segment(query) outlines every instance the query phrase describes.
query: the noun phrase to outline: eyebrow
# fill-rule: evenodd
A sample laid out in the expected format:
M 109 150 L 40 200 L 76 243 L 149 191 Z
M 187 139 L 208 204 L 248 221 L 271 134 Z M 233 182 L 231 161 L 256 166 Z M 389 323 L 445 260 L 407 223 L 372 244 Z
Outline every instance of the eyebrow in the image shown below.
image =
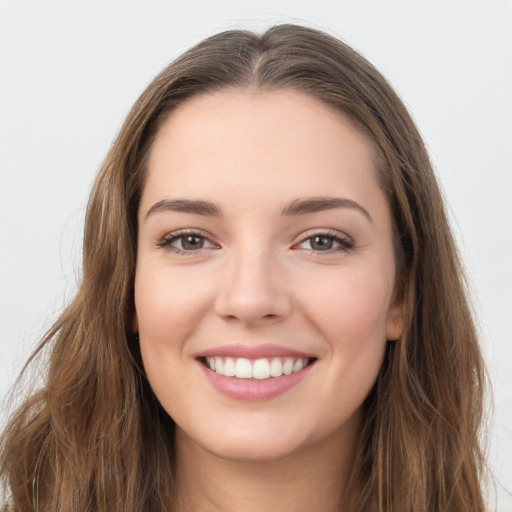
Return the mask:
M 358 203 L 350 199 L 335 197 L 313 197 L 311 198 L 301 198 L 294 200 L 284 207 L 281 213 L 282 216 L 289 216 L 309 214 L 339 208 L 349 208 L 357 210 L 361 213 L 372 223 L 373 223 L 372 217 L 366 209 Z
M 312 197 L 308 198 L 298 198 L 285 205 L 281 212 L 281 216 L 294 216 L 320 212 L 333 209 L 342 208 L 349 208 L 357 210 L 361 213 L 373 224 L 373 220 L 368 211 L 362 206 L 351 199 L 335 197 Z M 221 209 L 215 204 L 211 202 L 203 200 L 173 199 L 175 200 L 164 199 L 156 203 L 147 211 L 146 218 L 153 214 L 163 212 L 171 211 L 187 213 L 203 216 L 214 216 L 218 217 L 222 216 Z
M 204 216 L 221 216 L 221 212 L 219 207 L 213 203 L 202 200 L 196 200 L 178 199 L 172 200 L 164 199 L 154 204 L 148 211 L 146 215 L 146 218 L 151 215 L 157 213 L 171 211 L 189 213 Z

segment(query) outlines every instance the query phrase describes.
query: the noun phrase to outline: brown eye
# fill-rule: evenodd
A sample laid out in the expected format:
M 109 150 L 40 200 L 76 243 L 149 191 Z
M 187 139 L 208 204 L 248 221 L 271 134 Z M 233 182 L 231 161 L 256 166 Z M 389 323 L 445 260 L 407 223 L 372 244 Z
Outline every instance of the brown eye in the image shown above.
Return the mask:
M 327 236 L 320 235 L 316 236 L 310 238 L 310 245 L 313 250 L 321 251 L 326 250 L 332 249 L 334 242 L 334 238 Z
M 319 253 L 323 252 L 328 253 L 332 253 L 340 251 L 346 251 L 351 249 L 354 247 L 354 243 L 351 238 L 344 234 L 339 232 L 332 233 L 328 232 L 320 233 L 314 234 L 303 239 L 296 247 L 297 248 L 312 251 Z
M 188 235 L 177 238 L 181 241 L 181 248 L 184 250 L 191 250 L 189 251 L 200 249 L 204 247 L 204 242 L 205 242 L 204 238 L 196 235 Z
M 192 232 L 179 234 L 181 233 L 167 235 L 158 242 L 157 246 L 167 251 L 185 255 L 188 254 L 193 254 L 198 251 L 216 248 L 217 246 L 210 241 L 207 237 L 197 233 Z

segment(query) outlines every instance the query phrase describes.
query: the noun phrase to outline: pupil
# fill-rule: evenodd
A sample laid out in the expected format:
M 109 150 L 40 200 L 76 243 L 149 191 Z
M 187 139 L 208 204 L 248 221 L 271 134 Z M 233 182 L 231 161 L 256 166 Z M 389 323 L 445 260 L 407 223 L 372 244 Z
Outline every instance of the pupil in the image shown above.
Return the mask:
M 187 250 L 192 250 L 202 248 L 203 244 L 203 240 L 201 237 L 193 236 L 188 236 L 183 238 L 182 243 L 182 247 Z
M 312 248 L 316 250 L 328 249 L 332 248 L 333 242 L 332 238 L 320 236 L 317 236 L 312 239 Z

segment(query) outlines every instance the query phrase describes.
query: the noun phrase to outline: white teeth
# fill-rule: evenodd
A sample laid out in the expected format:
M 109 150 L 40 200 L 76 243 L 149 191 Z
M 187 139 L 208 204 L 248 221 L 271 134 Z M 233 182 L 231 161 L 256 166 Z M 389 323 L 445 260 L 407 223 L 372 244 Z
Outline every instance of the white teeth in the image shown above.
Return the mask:
M 207 357 L 206 362 L 207 366 L 218 374 L 228 377 L 234 377 L 242 379 L 252 379 L 264 380 L 273 377 L 278 377 L 301 371 L 308 363 L 308 358 L 273 358 L 270 360 L 266 358 L 251 360 L 245 358 L 219 357 Z
M 250 359 L 240 358 L 236 360 L 235 367 L 235 376 L 238 378 L 252 378 L 252 365 Z
M 290 375 L 293 371 L 294 362 L 293 359 L 288 359 L 290 358 L 286 359 L 285 360 L 283 364 L 283 370 L 282 370 L 284 375 Z
M 252 377 L 256 379 L 268 379 L 271 375 L 271 370 L 269 362 L 267 359 L 259 359 L 254 361 L 252 371 Z
M 271 363 L 270 366 L 270 375 L 273 377 L 278 377 L 282 375 L 283 373 L 283 365 L 280 359 L 278 358 L 274 358 Z
M 302 358 L 297 360 L 296 360 L 293 366 L 293 373 L 299 371 L 305 367 L 306 363 L 307 360 L 306 360 Z
M 223 373 L 224 377 L 225 376 L 231 377 L 235 375 L 235 362 L 233 358 L 231 358 L 227 357 L 224 362 Z

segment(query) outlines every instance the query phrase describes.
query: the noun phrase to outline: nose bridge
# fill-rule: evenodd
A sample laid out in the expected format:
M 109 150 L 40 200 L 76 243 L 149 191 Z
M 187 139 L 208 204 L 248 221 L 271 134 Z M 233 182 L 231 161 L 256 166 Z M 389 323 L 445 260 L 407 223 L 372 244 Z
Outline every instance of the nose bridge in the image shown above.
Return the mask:
M 221 289 L 217 302 L 217 313 L 222 317 L 236 318 L 245 323 L 274 320 L 285 317 L 290 311 L 291 301 L 283 281 L 276 255 L 269 246 L 264 248 L 250 243 L 246 243 L 233 251 L 227 261 Z

